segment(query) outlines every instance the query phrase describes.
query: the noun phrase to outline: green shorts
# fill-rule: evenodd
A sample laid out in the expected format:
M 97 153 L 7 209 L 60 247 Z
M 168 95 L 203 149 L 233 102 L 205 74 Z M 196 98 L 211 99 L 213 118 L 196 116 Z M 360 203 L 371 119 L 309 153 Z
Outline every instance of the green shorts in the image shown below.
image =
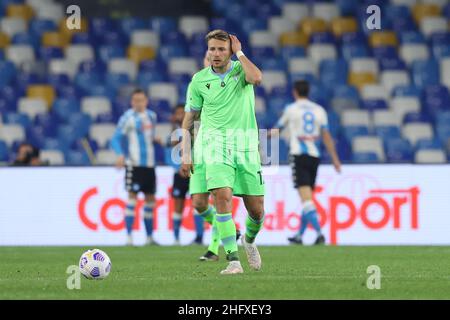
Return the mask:
M 194 171 L 191 175 L 189 183 L 189 192 L 191 195 L 196 194 L 205 193 L 209 193 L 206 182 L 206 169 L 204 164 L 194 164 L 193 169 L 194 167 Z
M 265 192 L 264 181 L 262 175 L 262 170 L 261 166 L 260 155 L 258 151 L 232 151 L 224 148 L 223 153 L 222 161 L 207 161 L 205 165 L 206 181 L 207 190 L 226 187 L 233 189 L 233 194 L 237 196 L 249 195 L 256 196 L 263 196 Z

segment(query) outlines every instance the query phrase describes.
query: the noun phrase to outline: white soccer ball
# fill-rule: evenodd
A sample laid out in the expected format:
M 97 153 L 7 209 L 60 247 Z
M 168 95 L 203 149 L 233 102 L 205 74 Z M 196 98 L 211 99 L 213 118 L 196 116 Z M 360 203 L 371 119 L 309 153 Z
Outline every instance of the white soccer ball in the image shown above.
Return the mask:
M 93 249 L 87 251 L 83 253 L 80 259 L 79 264 L 80 272 L 88 279 L 102 279 L 106 278 L 109 274 L 111 270 L 111 261 L 107 254 L 103 251 L 98 249 Z

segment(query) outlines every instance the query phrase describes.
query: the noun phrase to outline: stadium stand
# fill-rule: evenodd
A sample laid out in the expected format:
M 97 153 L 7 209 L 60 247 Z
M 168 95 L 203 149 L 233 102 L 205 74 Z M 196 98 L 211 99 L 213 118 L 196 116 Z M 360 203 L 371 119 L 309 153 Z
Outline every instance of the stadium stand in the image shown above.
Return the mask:
M 257 6 L 255 1 L 211 0 L 212 18 L 190 15 L 175 17 L 128 18 L 83 17 L 81 30 L 68 30 L 64 22 L 64 6 L 52 0 L 4 0 L 0 6 L 0 163 L 6 163 L 14 159 L 18 144 L 23 140 L 31 141 L 42 150 L 42 156 L 52 165 L 90 165 L 93 160 L 80 142 L 83 138 L 95 147 L 96 164 L 112 164 L 114 156 L 109 149 L 108 142 L 119 117 L 128 107 L 129 94 L 137 87 L 145 89 L 150 95 L 150 108 L 158 113 L 159 133 L 166 136 L 171 109 L 178 103 L 183 103 L 190 78 L 199 68 L 206 48 L 203 38 L 207 31 L 216 28 L 224 28 L 238 35 L 246 53 L 264 72 L 262 87 L 255 88 L 257 120 L 260 128 L 272 128 L 286 104 L 292 101 L 290 86 L 295 79 L 308 79 L 312 84 L 311 99 L 323 105 L 328 111 L 331 131 L 337 142 L 338 153 L 344 161 L 359 163 L 388 162 L 437 163 L 450 162 L 450 5 L 449 1 L 401 0 L 375 1 L 383 10 L 382 30 L 369 30 L 365 22 L 367 1 L 310 1 L 268 0 Z M 279 144 L 285 154 L 288 148 L 284 141 Z M 161 156 L 157 163 L 165 163 Z

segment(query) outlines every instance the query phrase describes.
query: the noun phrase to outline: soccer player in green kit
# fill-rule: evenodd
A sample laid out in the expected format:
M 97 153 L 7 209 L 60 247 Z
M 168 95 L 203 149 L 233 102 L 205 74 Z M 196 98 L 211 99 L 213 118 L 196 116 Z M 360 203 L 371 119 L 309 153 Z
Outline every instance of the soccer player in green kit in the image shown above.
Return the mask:
M 262 79 L 262 72 L 242 53 L 240 40 L 222 30 L 214 30 L 207 34 L 208 55 L 211 66 L 203 69 L 194 75 L 190 84 L 186 105 L 187 113 L 183 123 L 182 162 L 180 173 L 184 176 L 190 176 L 191 171 L 195 172 L 195 165 L 199 160 L 204 163 L 207 190 L 212 193 L 216 209 L 216 223 L 229 263 L 220 274 L 236 274 L 244 272 L 239 260 L 236 236 L 236 228 L 231 214 L 233 193 L 242 197 L 248 213 L 246 221 L 246 231 L 242 241 L 251 268 L 258 271 L 261 267 L 261 258 L 254 241 L 263 224 L 264 214 L 264 185 L 258 148 L 259 140 L 254 106 L 255 100 L 253 85 L 258 85 Z M 201 110 L 201 123 L 194 149 L 194 167 L 192 163 L 190 136 L 188 130 L 193 124 L 196 114 Z M 239 61 L 230 60 L 234 53 Z

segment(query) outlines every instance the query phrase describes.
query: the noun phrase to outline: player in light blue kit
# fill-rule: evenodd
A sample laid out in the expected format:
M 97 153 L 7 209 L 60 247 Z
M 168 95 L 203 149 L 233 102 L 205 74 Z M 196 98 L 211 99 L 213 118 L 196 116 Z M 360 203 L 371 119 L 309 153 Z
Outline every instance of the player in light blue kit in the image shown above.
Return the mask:
M 325 242 L 317 216 L 317 211 L 312 199 L 312 194 L 314 189 L 317 172 L 320 161 L 320 146 L 322 140 L 331 157 L 333 165 L 338 173 L 341 171 L 341 164 L 335 149 L 333 140 L 328 128 L 328 124 L 327 113 L 323 107 L 311 101 L 307 98 L 309 93 L 309 84 L 305 81 L 295 81 L 293 93 L 295 102 L 287 106 L 277 124 L 275 129 L 284 129 L 288 130 L 290 137 L 290 160 L 292 171 L 294 186 L 298 191 L 303 205 L 300 228 L 299 233 L 288 239 L 291 243 L 302 244 L 302 237 L 309 223 L 310 223 L 318 234 L 316 239 L 315 244 L 321 244 Z M 273 133 L 279 132 L 274 130 Z
M 134 221 L 134 213 L 136 205 L 138 192 L 143 192 L 145 196 L 144 215 L 144 223 L 147 235 L 146 244 L 155 244 L 152 236 L 153 228 L 153 212 L 155 200 L 156 185 L 155 166 L 155 155 L 153 143 L 158 142 L 155 138 L 155 127 L 157 120 L 156 114 L 152 111 L 147 109 L 148 102 L 148 98 L 145 92 L 140 89 L 136 89 L 131 96 L 131 109 L 126 111 L 120 118 L 118 122 L 117 128 L 111 140 L 111 147 L 118 156 L 116 165 L 120 168 L 126 166 L 125 185 L 128 192 L 128 201 L 125 212 L 125 220 L 127 232 L 127 245 L 132 245 L 132 228 Z M 121 142 L 125 136 L 128 140 L 128 148 L 127 157 Z

